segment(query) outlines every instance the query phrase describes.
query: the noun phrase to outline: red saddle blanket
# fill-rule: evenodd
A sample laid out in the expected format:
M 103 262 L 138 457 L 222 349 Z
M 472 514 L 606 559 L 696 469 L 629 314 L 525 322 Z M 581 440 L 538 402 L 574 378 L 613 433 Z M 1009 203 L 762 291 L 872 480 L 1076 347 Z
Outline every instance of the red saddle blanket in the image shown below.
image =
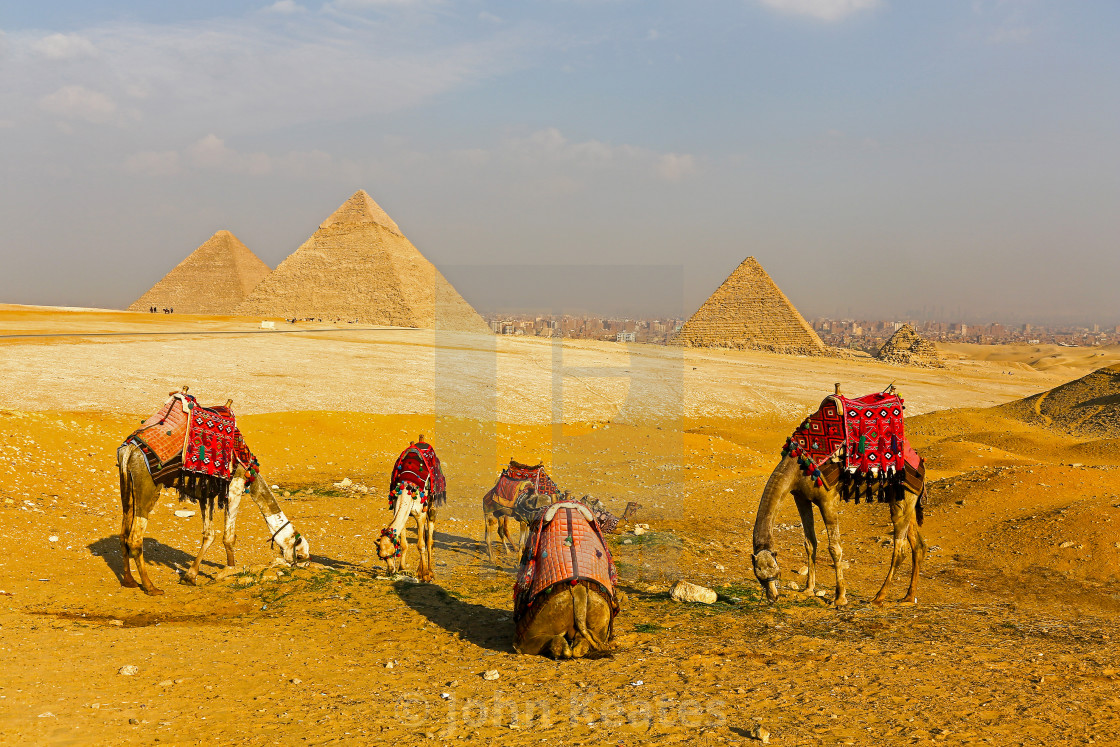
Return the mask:
M 556 496 L 562 493 L 560 489 L 543 468 L 542 464 L 531 466 L 521 464 L 511 459 L 509 466 L 503 470 L 502 477 L 515 481 L 531 481 L 536 492 L 552 496 Z
M 173 467 L 182 471 L 228 481 L 238 463 L 245 464 L 248 470 L 246 482 L 251 484 L 257 473 L 257 461 L 245 444 L 232 411 L 226 407 L 207 408 L 200 406 L 194 396 L 176 391 L 162 408 L 142 423 L 140 428 L 133 432 L 127 440 L 137 443 L 148 459 L 150 470 L 155 474 Z
M 424 506 L 440 506 L 446 502 L 446 482 L 440 461 L 433 448 L 425 442 L 413 443 L 401 453 L 394 465 L 390 482 L 390 506 L 394 507 L 398 487 L 403 483 L 415 485 L 423 490 Z
M 816 412 L 809 416 L 786 441 L 782 456 L 791 455 L 798 460 L 803 472 L 816 480 L 818 485 L 831 485 L 830 470 L 824 466 L 836 456 L 841 466 L 851 473 L 892 475 L 904 473 L 907 464 L 917 470 L 922 460 L 905 439 L 903 399 L 895 394 L 875 393 L 851 400 L 838 395 L 826 397 Z
M 519 497 L 528 491 L 536 490 L 531 480 L 517 480 L 510 478 L 503 472 L 494 488 L 486 495 L 487 502 L 493 504 L 495 508 L 512 509 L 516 504 Z
M 514 588 L 515 618 L 524 612 L 538 596 L 558 583 L 569 582 L 573 584 L 583 581 L 598 583 L 614 603 L 617 575 L 614 563 L 600 528 L 586 507 L 576 502 L 565 501 L 551 505 L 532 525 Z

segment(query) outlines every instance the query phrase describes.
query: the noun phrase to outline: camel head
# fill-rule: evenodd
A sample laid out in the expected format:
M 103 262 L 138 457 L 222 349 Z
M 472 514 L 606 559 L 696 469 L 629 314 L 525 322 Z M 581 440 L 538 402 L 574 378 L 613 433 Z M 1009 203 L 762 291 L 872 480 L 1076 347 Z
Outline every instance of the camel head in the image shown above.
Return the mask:
M 284 560 L 291 564 L 306 562 L 310 559 L 310 548 L 308 540 L 296 531 L 293 540 L 292 546 L 283 548 Z
M 395 559 L 399 559 L 402 554 L 402 545 L 401 538 L 397 532 L 391 526 L 383 529 L 377 543 L 378 553 L 378 557 L 389 564 Z
M 779 597 L 779 587 L 780 571 L 777 561 L 777 551 L 767 550 L 761 550 L 752 556 L 753 569 L 756 577 L 762 586 L 768 600 L 775 603 Z

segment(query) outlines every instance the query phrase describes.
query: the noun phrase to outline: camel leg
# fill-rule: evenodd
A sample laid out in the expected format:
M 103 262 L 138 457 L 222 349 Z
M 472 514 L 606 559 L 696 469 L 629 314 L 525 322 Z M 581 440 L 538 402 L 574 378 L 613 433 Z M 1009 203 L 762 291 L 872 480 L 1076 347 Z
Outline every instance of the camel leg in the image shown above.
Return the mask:
M 840 532 L 837 499 L 833 500 L 825 499 L 819 505 L 822 517 L 825 523 L 828 539 L 828 548 L 834 564 L 836 583 L 835 598 L 833 603 L 836 608 L 847 606 L 848 601 L 846 597 L 846 583 L 843 576 L 842 561 L 843 554 L 840 542 Z
M 492 545 L 492 532 L 498 528 L 498 519 L 489 513 L 484 513 L 484 519 L 485 531 L 484 535 L 488 558 L 491 563 L 495 563 Z
M 213 517 L 216 501 L 203 499 L 200 503 L 203 524 L 202 539 L 199 551 L 190 568 L 184 573 L 183 580 L 187 583 L 197 586 L 197 576 L 199 572 L 202 557 L 216 538 L 217 532 L 213 525 Z
M 434 543 L 434 533 L 436 514 L 434 509 L 429 509 L 426 513 L 425 532 L 424 543 L 427 549 L 428 582 L 435 581 L 434 569 L 432 559 L 432 551 Z
M 424 511 L 416 515 L 419 559 L 417 577 L 421 582 L 429 582 L 435 579 L 431 567 L 430 545 L 428 541 L 429 518 Z
M 502 542 L 503 556 L 507 556 L 510 551 L 510 532 L 509 528 L 511 517 L 507 516 L 503 516 L 499 518 L 499 526 L 498 535 Z
M 800 516 L 804 535 L 804 543 L 807 559 L 807 573 L 805 593 L 812 594 L 815 589 L 816 574 L 815 567 L 818 544 L 815 529 L 815 523 L 812 501 L 794 494 L 795 503 Z
M 128 541 L 130 530 L 133 524 L 134 514 L 135 509 L 133 500 L 131 498 L 127 500 L 128 504 L 124 511 L 122 520 L 121 543 L 123 566 L 123 577 L 121 585 L 128 588 L 137 588 L 139 585 L 133 576 L 131 567 L 132 565 Z M 122 498 L 122 503 L 127 502 Z
M 896 570 L 901 563 L 903 549 L 902 542 L 907 536 L 909 528 L 909 520 L 900 501 L 895 500 L 889 503 L 893 529 L 892 550 L 890 563 L 886 577 L 881 588 L 872 601 L 876 605 L 882 605 Z
M 909 587 L 906 596 L 900 601 L 904 603 L 917 603 L 916 591 L 920 568 L 926 552 L 926 546 L 919 530 L 913 506 L 917 499 L 909 494 L 906 494 L 906 506 L 908 517 L 908 525 L 907 538 L 911 547 L 912 555 L 912 573 Z
M 143 543 L 146 526 L 148 521 L 147 516 L 137 514 L 133 518 L 126 542 L 128 555 L 135 563 L 140 576 L 140 587 L 148 594 L 154 596 L 162 595 L 165 593 L 156 587 L 149 577 L 143 555 Z
M 244 482 L 239 478 L 235 478 L 231 483 L 225 515 L 225 519 L 223 531 L 223 543 L 226 554 L 226 572 L 233 568 L 235 564 L 234 548 L 236 540 L 236 522 L 238 515 L 240 502 L 244 491 Z

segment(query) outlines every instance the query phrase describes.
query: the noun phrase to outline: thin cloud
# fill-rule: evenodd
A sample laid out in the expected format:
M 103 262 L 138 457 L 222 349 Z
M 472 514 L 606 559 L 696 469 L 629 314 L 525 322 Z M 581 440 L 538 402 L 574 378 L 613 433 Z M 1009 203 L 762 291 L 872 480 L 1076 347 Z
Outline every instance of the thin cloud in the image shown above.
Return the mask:
M 147 176 L 168 176 L 180 174 L 180 157 L 176 151 L 169 151 L 155 152 L 149 151 L 134 154 L 126 158 L 123 167 L 128 173 Z
M 307 10 L 304 6 L 300 5 L 292 0 L 280 0 L 264 9 L 265 12 L 283 15 L 290 15 L 305 12 Z
M 779 12 L 789 14 L 813 18 L 821 21 L 832 22 L 843 20 L 854 14 L 875 9 L 882 4 L 882 0 L 757 0 L 764 5 Z
M 117 111 L 116 105 L 112 99 L 104 94 L 78 85 L 69 85 L 39 99 L 39 105 L 42 110 L 70 119 L 78 119 L 97 124 L 107 123 L 113 119 Z
M 90 40 L 78 34 L 68 34 L 56 33 L 43 37 L 35 42 L 31 47 L 39 54 L 49 60 L 68 60 L 86 57 L 91 57 L 97 55 L 97 49 Z

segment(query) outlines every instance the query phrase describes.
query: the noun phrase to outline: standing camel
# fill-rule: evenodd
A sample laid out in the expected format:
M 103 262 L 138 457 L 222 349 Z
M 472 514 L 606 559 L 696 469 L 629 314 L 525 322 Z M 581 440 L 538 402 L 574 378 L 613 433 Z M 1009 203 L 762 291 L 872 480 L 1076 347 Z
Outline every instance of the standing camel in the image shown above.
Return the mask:
M 203 523 L 203 536 L 200 550 L 190 569 L 184 572 L 183 581 L 195 584 L 201 559 L 216 537 L 218 530 L 212 527 L 215 506 L 225 503 L 225 520 L 223 536 L 227 568 L 234 567 L 235 524 L 242 495 L 246 492 L 258 506 L 272 535 L 272 541 L 280 550 L 285 561 L 289 563 L 306 561 L 310 558 L 309 542 L 297 532 L 280 507 L 266 480 L 257 475 L 247 487 L 246 464 L 238 464 L 233 473 L 225 500 L 215 495 L 202 495 L 199 500 Z M 124 571 L 122 586 L 133 588 L 138 586 L 150 595 L 163 595 L 163 591 L 157 588 L 149 578 L 143 554 L 143 541 L 149 515 L 160 498 L 160 488 L 173 486 L 179 476 L 177 470 L 153 479 L 144 453 L 134 443 L 126 442 L 117 451 L 123 519 L 121 539 Z M 131 568 L 133 561 L 140 576 L 140 584 L 134 579 Z
M 752 557 L 754 572 L 770 602 L 778 600 L 780 572 L 777 562 L 777 552 L 772 545 L 772 528 L 782 496 L 792 493 L 801 519 L 808 570 L 806 592 L 810 594 L 815 590 L 817 539 L 814 526 L 813 506 L 817 507 L 825 524 L 828 537 L 828 546 L 835 570 L 836 582 L 834 605 L 839 608 L 848 604 L 842 566 L 842 549 L 840 543 L 839 508 L 842 498 L 839 486 L 825 487 L 803 473 L 796 458 L 791 455 L 784 457 L 771 474 L 764 488 L 754 524 Z M 922 521 L 921 496 L 924 490 L 916 492 L 908 483 L 884 487 L 889 493 L 888 501 L 893 528 L 892 556 L 886 579 L 871 603 L 882 605 L 894 575 L 902 560 L 904 539 L 910 545 L 913 565 L 910 586 L 902 602 L 916 602 L 916 590 L 920 567 L 927 549 L 919 531 Z

